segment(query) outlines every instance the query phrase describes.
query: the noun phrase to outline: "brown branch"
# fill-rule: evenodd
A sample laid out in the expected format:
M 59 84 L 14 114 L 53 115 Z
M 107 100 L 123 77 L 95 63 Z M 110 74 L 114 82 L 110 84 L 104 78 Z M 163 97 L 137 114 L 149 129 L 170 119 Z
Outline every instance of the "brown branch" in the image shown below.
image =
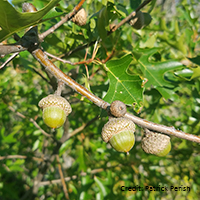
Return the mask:
M 15 53 L 8 58 L 0 67 L 1 70 L 3 67 L 4 67 L 16 57 L 19 53 L 20 52 L 17 52 Z
M 61 165 L 59 161 L 59 157 L 57 154 L 56 157 L 58 166 L 58 170 L 60 175 L 63 188 L 63 189 L 66 199 L 69 199 L 69 197 L 67 189 L 64 178 L 62 170 Z
M 40 64 L 44 66 L 46 70 L 52 73 L 52 75 L 56 77 L 58 81 L 62 81 L 74 90 L 84 96 L 95 104 L 101 108 L 106 109 L 109 105 L 110 104 L 104 101 L 100 98 L 89 92 L 86 88 L 79 84 L 71 78 L 68 76 L 53 64 L 44 53 L 41 49 L 37 49 L 31 52 L 34 57 L 40 62 Z
M 4 45 L 0 45 L 0 56 L 3 55 L 7 55 L 7 54 L 19 52 L 27 50 L 28 48 L 21 45 L 22 44 L 15 43 L 17 44 L 13 44 L 7 45 L 8 44 Z
M 148 0 L 144 1 L 141 5 L 140 3 L 140 6 L 137 7 L 135 11 L 134 11 L 130 14 L 124 19 L 121 21 L 115 26 L 114 26 L 108 34 L 108 35 L 115 31 L 120 27 L 126 23 L 131 19 L 135 17 L 136 13 L 137 12 L 141 10 L 139 9 L 141 9 L 153 0 Z
M 107 36 L 108 36 L 114 32 L 118 29 L 123 25 L 129 21 L 131 19 L 135 17 L 136 13 L 137 12 L 143 8 L 145 6 L 153 0 L 147 0 L 145 1 L 144 1 L 141 5 L 137 7 L 135 11 L 134 11 L 121 21 L 116 25 L 114 26 L 113 27 L 107 34 Z M 76 49 L 72 50 L 67 53 L 66 53 L 62 56 L 68 56 L 74 53 L 84 49 L 93 45 L 96 43 L 96 40 L 93 41 L 91 41 L 88 45 L 88 43 L 78 47 Z M 99 44 L 102 40 L 101 39 L 98 42 Z
M 81 7 L 85 1 L 86 0 L 81 0 L 78 4 L 73 10 L 72 12 L 66 15 L 56 24 L 46 31 L 39 35 L 39 36 L 40 41 L 44 41 L 42 40 L 47 36 L 52 33 L 63 24 L 72 18 L 78 11 Z
M 71 132 L 69 137 L 72 137 L 83 130 L 85 128 L 90 125 L 100 117 L 98 116 L 95 117 L 88 122 L 83 124 L 79 127 L 73 131 Z
M 45 54 L 50 57 L 54 58 L 56 60 L 63 62 L 63 63 L 67 63 L 71 65 L 73 65 L 75 64 L 70 61 L 62 59 L 61 58 L 51 54 L 45 51 Z
M 131 119 L 131 120 L 139 126 L 143 128 L 145 128 L 162 133 L 173 136 L 184 139 L 188 140 L 193 142 L 200 143 L 200 137 L 195 135 L 189 134 L 175 129 L 173 126 L 171 127 L 166 126 L 152 122 L 146 120 L 133 115 L 129 113 L 126 113 L 124 117 Z

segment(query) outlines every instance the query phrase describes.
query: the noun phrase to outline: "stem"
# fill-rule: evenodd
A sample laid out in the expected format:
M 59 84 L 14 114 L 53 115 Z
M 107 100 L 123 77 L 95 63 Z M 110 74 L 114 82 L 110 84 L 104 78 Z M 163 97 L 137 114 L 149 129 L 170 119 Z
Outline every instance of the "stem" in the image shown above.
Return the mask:
M 190 134 L 177 130 L 172 126 L 172 127 L 165 126 L 163 125 L 157 124 L 153 122 L 148 121 L 144 119 L 142 119 L 129 113 L 126 113 L 124 117 L 129 118 L 131 120 L 139 126 L 143 128 L 145 128 L 156 131 L 160 133 L 164 133 L 170 135 L 175 136 L 179 138 L 185 139 L 193 142 L 200 143 L 200 137 L 195 135 Z
M 47 36 L 52 33 L 63 24 L 72 18 L 79 10 L 85 1 L 86 0 L 81 0 L 78 4 L 73 10 L 72 12 L 66 15 L 56 24 L 46 31 L 39 35 L 40 41 L 44 41 L 42 40 Z

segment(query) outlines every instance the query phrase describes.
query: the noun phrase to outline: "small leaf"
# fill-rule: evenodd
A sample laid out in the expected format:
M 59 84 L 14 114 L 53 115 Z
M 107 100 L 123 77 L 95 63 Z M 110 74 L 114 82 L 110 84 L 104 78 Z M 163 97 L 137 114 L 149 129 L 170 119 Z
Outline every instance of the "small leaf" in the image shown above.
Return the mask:
M 107 63 L 105 67 L 108 72 L 108 77 L 110 81 L 110 83 L 108 91 L 105 97 L 104 96 L 104 100 L 110 103 L 116 100 L 119 100 L 123 102 L 128 105 L 131 105 L 135 104 L 135 109 L 139 109 L 142 107 L 143 95 L 143 88 L 141 88 L 142 82 L 142 81 L 139 76 L 135 75 L 129 75 L 126 71 L 128 67 L 132 60 L 132 56 L 130 54 L 126 55 L 120 59 L 116 60 L 112 60 L 108 62 Z

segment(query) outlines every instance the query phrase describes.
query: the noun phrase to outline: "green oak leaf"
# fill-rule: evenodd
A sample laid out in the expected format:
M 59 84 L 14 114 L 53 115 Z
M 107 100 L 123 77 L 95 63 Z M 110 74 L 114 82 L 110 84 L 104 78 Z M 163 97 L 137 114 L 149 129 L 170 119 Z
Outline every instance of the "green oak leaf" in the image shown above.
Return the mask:
M 110 103 L 116 100 L 119 100 L 123 102 L 128 105 L 134 105 L 135 110 L 139 110 L 142 106 L 143 98 L 143 88 L 141 87 L 142 83 L 142 81 L 139 76 L 135 75 L 131 75 L 127 73 L 127 69 L 132 60 L 133 60 L 132 55 L 128 54 L 117 60 L 112 60 L 106 63 L 105 67 L 108 72 L 108 77 L 110 82 L 109 84 L 109 88 L 105 97 L 104 96 L 104 100 Z
M 152 55 L 156 53 L 158 50 L 157 48 L 153 48 L 151 49 L 143 50 L 142 52 L 142 56 L 140 57 L 138 61 L 141 67 L 142 73 L 143 71 L 144 77 L 148 80 L 146 84 L 145 85 L 146 89 L 148 87 L 152 87 L 158 90 L 162 96 L 166 99 L 169 99 L 174 100 L 177 98 L 178 98 L 174 91 L 173 92 L 174 87 L 173 83 L 165 79 L 164 76 L 166 72 L 172 70 L 170 71 L 175 70 L 181 67 L 183 67 L 182 63 L 178 62 L 179 61 L 172 60 L 161 62 L 150 62 L 149 59 Z
M 0 42 L 4 40 L 9 36 L 16 32 L 26 28 L 30 26 L 34 25 L 40 22 L 40 21 L 53 7 L 61 0 L 53 0 L 48 3 L 45 7 L 40 10 L 36 12 L 28 13 L 21 13 L 16 10 L 9 2 L 4 0 L 0 0 Z

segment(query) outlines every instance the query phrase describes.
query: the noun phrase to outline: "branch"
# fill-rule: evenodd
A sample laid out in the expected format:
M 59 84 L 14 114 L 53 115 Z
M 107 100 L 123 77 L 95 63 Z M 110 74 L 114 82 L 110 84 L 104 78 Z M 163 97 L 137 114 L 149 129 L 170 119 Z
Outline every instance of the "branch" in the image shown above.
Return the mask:
M 52 136 L 43 130 L 32 117 L 31 119 L 30 117 L 29 121 L 33 123 L 35 127 L 39 129 L 42 133 L 44 135 L 48 137 L 52 137 Z M 9 106 L 8 108 L 13 112 L 20 117 L 24 119 L 27 118 L 27 117 L 19 112 L 15 111 L 15 109 L 13 107 Z
M 145 1 L 141 4 L 139 4 L 141 5 L 137 7 L 135 11 L 134 11 L 130 14 L 128 16 L 115 26 L 113 27 L 109 33 L 109 34 L 115 31 L 120 27 L 129 21 L 130 21 L 130 19 L 134 18 L 137 12 L 141 10 L 139 9 L 141 9 L 153 0 L 147 0 Z
M 60 175 L 63 188 L 63 189 L 66 199 L 69 199 L 69 197 L 67 189 L 64 178 L 62 170 L 61 165 L 59 161 L 59 157 L 60 156 L 56 155 L 56 158 L 58 166 L 59 173 Z
M 135 11 L 134 11 L 121 21 L 116 25 L 114 26 L 113 27 L 107 34 L 107 36 L 108 36 L 114 32 L 120 27 L 126 23 L 131 19 L 132 19 L 137 15 L 135 14 L 139 11 L 145 6 L 153 0 L 147 0 L 145 1 L 144 1 L 141 5 L 137 7 Z M 66 53 L 62 56 L 68 56 L 74 53 L 84 49 L 93 45 L 96 43 L 96 39 L 95 41 L 91 41 L 89 44 L 85 44 L 76 48 L 77 49 L 72 50 L 67 53 Z M 101 39 L 98 42 L 99 44 L 102 40 Z
M 46 31 L 39 35 L 39 37 L 40 41 L 44 41 L 42 40 L 47 36 L 52 33 L 63 24 L 72 18 L 79 10 L 85 1 L 86 0 L 81 0 L 78 4 L 73 10 L 72 12 L 66 15 L 56 24 Z
M 97 115 L 96 117 L 95 117 L 88 122 L 83 124 L 79 127 L 73 131 L 71 132 L 69 137 L 71 137 L 82 131 L 82 130 L 91 124 L 99 118 Z
M 16 44 L 4 45 L 0 45 L 0 55 L 7 55 L 7 54 L 19 52 L 27 50 L 27 47 L 23 47 L 21 44 L 15 43 Z
M 31 52 L 34 57 L 39 61 L 41 65 L 43 65 L 46 70 L 52 73 L 53 77 L 54 75 L 58 81 L 62 81 L 74 90 L 84 96 L 95 104 L 101 108 L 106 109 L 109 105 L 110 104 L 104 101 L 100 98 L 96 96 L 87 90 L 86 88 L 79 84 L 71 78 L 68 76 L 53 64 L 44 53 L 41 49 L 37 49 Z
M 173 126 L 171 127 L 166 126 L 152 122 L 146 120 L 133 115 L 129 113 L 126 113 L 124 117 L 131 119 L 134 123 L 143 128 L 146 128 L 157 132 L 162 133 L 173 136 L 184 139 L 188 140 L 193 142 L 200 143 L 200 137 L 195 135 L 189 134 L 175 129 Z
M 1 70 L 3 67 L 4 67 L 16 57 L 19 53 L 20 52 L 17 52 L 15 53 L 8 58 L 0 67 Z

